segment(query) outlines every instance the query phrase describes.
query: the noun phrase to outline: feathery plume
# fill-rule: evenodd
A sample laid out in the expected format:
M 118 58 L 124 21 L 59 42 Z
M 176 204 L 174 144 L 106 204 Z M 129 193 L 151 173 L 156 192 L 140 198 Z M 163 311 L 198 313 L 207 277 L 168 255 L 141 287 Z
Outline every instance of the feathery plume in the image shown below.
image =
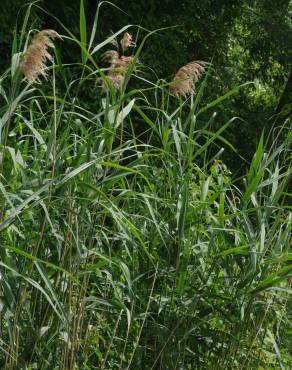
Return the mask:
M 126 72 L 129 67 L 130 63 L 132 62 L 134 58 L 130 56 L 121 56 L 121 58 L 119 58 L 112 63 L 111 67 L 114 68 L 118 68 L 122 71 Z
M 108 63 L 110 66 L 107 73 L 107 78 L 108 82 L 114 90 L 121 90 L 123 83 L 124 83 L 125 75 L 131 63 L 133 62 L 134 58 L 130 56 L 119 55 L 118 51 L 114 50 L 109 50 L 102 54 L 101 60 L 106 63 Z M 132 37 L 129 33 L 125 33 L 120 43 L 124 53 L 129 47 L 132 47 L 136 45 L 132 38 Z M 102 82 L 101 88 L 103 93 L 108 90 L 108 84 L 99 77 L 96 82 Z M 115 47 L 117 42 L 114 42 Z
M 107 78 L 114 90 L 120 90 L 122 87 L 124 80 L 124 76 L 126 73 L 128 69 L 130 64 L 133 60 L 133 57 L 131 57 L 121 56 L 120 58 L 116 58 L 116 54 L 114 59 L 112 58 L 110 59 L 111 54 L 108 54 L 108 58 L 104 55 L 106 54 L 113 51 L 111 51 L 104 53 L 103 61 L 104 60 L 111 60 L 111 63 L 110 68 L 107 75 Z M 102 92 L 106 92 L 108 89 L 105 83 L 103 81 L 102 86 Z M 101 82 L 101 79 L 96 80 Z
M 114 71 L 110 71 L 107 76 L 108 81 L 111 85 L 114 90 L 121 90 L 124 80 L 124 75 L 120 73 L 115 73 Z M 108 91 L 108 89 L 107 85 L 103 82 L 102 87 L 102 91 L 103 93 L 107 91 Z
M 111 64 L 115 63 L 119 58 L 119 53 L 117 51 L 113 50 L 109 50 L 102 54 L 101 59 L 103 62 Z
M 176 96 L 185 96 L 195 91 L 195 85 L 201 75 L 205 70 L 205 66 L 209 63 L 202 61 L 193 61 L 180 68 L 175 75 L 173 79 L 170 84 L 169 88 L 171 93 Z
M 47 29 L 41 31 L 33 37 L 31 44 L 29 45 L 25 54 L 24 60 L 20 66 L 20 68 L 25 77 L 30 83 L 39 82 L 39 76 L 44 76 L 46 79 L 46 72 L 45 72 L 47 60 L 52 61 L 52 57 L 47 50 L 50 48 L 54 48 L 54 45 L 51 39 L 60 38 L 61 40 L 61 36 L 54 30 Z
M 126 32 L 127 33 L 124 33 L 123 37 L 120 42 L 123 52 L 124 52 L 130 47 L 135 47 L 136 45 L 136 44 L 133 40 L 131 35 L 130 34 Z

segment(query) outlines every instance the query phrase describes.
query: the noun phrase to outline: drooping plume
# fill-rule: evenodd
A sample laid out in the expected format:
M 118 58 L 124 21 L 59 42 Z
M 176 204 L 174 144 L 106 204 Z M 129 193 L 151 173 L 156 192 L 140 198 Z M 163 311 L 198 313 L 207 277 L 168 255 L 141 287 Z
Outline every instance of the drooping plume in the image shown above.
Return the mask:
M 185 96 L 191 93 L 195 92 L 195 85 L 199 78 L 205 70 L 205 66 L 209 63 L 202 61 L 193 61 L 180 68 L 175 75 L 173 79 L 170 84 L 169 88 L 171 93 L 176 96 Z
M 61 40 L 61 36 L 57 32 L 53 30 L 47 29 L 48 30 L 43 30 L 34 36 L 31 43 L 28 47 L 26 52 L 24 60 L 20 66 L 20 68 L 26 79 L 31 83 L 40 82 L 39 77 L 42 76 L 46 78 L 46 64 L 47 60 L 52 61 L 52 57 L 48 50 L 50 48 L 54 48 L 54 45 L 51 39 L 60 38 Z

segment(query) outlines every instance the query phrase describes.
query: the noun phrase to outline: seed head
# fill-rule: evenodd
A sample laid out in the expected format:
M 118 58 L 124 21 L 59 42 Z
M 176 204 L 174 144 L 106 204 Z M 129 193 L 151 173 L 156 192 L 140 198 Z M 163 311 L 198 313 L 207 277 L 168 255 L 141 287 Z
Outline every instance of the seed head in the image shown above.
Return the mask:
M 115 50 L 109 50 L 102 54 L 101 60 L 106 63 L 112 64 L 116 62 L 119 58 L 119 53 Z
M 20 66 L 20 68 L 26 79 L 31 83 L 40 82 L 39 76 L 44 76 L 46 79 L 46 64 L 47 60 L 52 61 L 52 57 L 47 50 L 50 48 L 54 48 L 54 45 L 51 39 L 60 38 L 61 40 L 61 37 L 56 31 L 48 29 L 49 30 L 43 30 L 34 36 L 31 43 L 28 47 L 25 56 L 24 60 Z
M 193 92 L 195 92 L 195 85 L 201 75 L 205 70 L 205 66 L 209 63 L 202 61 L 193 61 L 184 66 L 179 69 L 170 84 L 169 88 L 171 93 L 176 96 L 184 96 L 184 97 Z
M 127 71 L 134 58 L 130 56 L 119 55 L 118 51 L 114 50 L 110 50 L 105 52 L 102 56 L 102 61 L 109 64 L 109 68 L 107 72 L 107 80 L 114 90 L 121 90 Z M 124 53 L 129 47 L 132 47 L 136 45 L 132 38 L 132 37 L 129 33 L 125 33 L 120 43 Z M 97 82 L 102 82 L 101 88 L 103 93 L 108 90 L 108 84 L 104 82 L 101 78 L 97 78 Z M 113 44 L 116 46 L 116 43 Z
M 125 72 L 126 72 L 129 67 L 130 63 L 133 61 L 133 57 L 129 56 L 122 56 L 116 60 L 112 63 L 111 68 L 119 68 Z
M 121 90 L 124 80 L 124 75 L 120 73 L 116 73 L 112 71 L 111 70 L 107 76 L 107 78 L 108 80 L 114 90 Z M 109 89 L 103 81 L 102 90 L 103 93 L 107 91 Z
M 128 69 L 130 64 L 133 60 L 133 57 L 128 57 L 124 56 L 118 57 L 118 54 L 114 54 L 114 59 L 110 53 L 114 51 L 109 51 L 105 53 L 104 54 L 103 60 L 107 60 L 110 61 L 111 59 L 111 64 L 109 70 L 107 74 L 107 78 L 114 90 L 120 90 L 122 87 L 124 81 L 124 77 Z M 108 90 L 107 85 L 106 85 L 103 80 L 102 85 L 102 92 L 106 92 Z M 97 83 L 101 81 L 100 77 L 97 81 Z M 108 52 L 108 58 L 106 55 Z
M 127 33 L 124 33 L 123 37 L 120 42 L 123 52 L 124 52 L 130 47 L 135 47 L 136 45 L 136 44 L 133 40 L 131 35 L 130 34 L 126 32 Z

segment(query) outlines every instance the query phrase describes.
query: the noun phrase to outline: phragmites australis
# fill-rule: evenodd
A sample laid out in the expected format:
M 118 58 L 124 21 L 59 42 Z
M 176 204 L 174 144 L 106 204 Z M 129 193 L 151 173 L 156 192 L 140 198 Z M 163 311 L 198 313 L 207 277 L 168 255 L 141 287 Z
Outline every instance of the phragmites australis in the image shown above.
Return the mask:
M 125 73 L 127 70 L 130 64 L 133 60 L 133 57 L 131 56 L 121 56 L 120 58 L 114 61 L 113 62 L 111 67 L 117 69 L 121 70 L 120 71 Z
M 135 47 L 136 45 L 132 38 L 132 37 L 129 33 L 125 32 L 127 33 L 124 33 L 122 40 L 120 42 L 123 52 L 124 52 L 130 47 Z
M 110 65 L 106 76 L 109 82 L 114 90 L 120 90 L 122 87 L 124 81 L 124 77 L 128 69 L 130 64 L 133 60 L 132 56 L 119 55 L 118 51 L 114 50 L 107 50 L 102 56 L 102 61 Z M 129 47 L 133 47 L 136 45 L 132 39 L 132 37 L 129 33 L 125 33 L 122 38 L 120 42 L 121 47 L 124 53 Z M 102 80 L 102 92 L 107 92 L 108 88 L 107 84 Z M 100 77 L 97 81 L 101 81 Z
M 107 74 L 107 78 L 109 82 L 114 89 L 115 90 L 120 90 L 122 87 L 124 81 L 124 77 L 129 67 L 129 66 L 133 59 L 133 57 L 127 56 L 129 57 L 123 56 L 119 58 L 112 58 L 110 59 L 105 57 L 104 55 L 103 59 L 110 61 L 110 66 L 109 70 Z M 103 80 L 102 88 L 102 92 L 106 92 L 108 89 L 106 85 Z
M 178 96 L 182 96 L 184 97 L 191 93 L 195 92 L 195 85 L 201 75 L 205 70 L 205 66 L 209 63 L 202 61 L 193 61 L 180 68 L 175 75 L 169 86 L 170 91 L 173 95 Z
M 46 78 L 46 64 L 47 60 L 52 61 L 52 57 L 48 50 L 50 48 L 54 48 L 54 45 L 51 39 L 60 38 L 61 40 L 61 36 L 55 31 L 50 29 L 46 29 L 41 31 L 34 36 L 25 54 L 24 60 L 20 66 L 20 68 L 25 77 L 30 83 L 39 82 L 39 77 L 42 76 Z
M 118 60 L 119 58 L 119 53 L 115 50 L 109 50 L 102 54 L 101 60 L 106 63 L 111 64 Z
M 107 76 L 108 81 L 111 85 L 114 90 L 121 90 L 124 80 L 124 75 L 123 75 L 119 73 L 114 73 L 112 70 Z M 102 92 L 104 92 L 108 91 L 108 89 L 107 85 L 103 82 L 102 87 Z

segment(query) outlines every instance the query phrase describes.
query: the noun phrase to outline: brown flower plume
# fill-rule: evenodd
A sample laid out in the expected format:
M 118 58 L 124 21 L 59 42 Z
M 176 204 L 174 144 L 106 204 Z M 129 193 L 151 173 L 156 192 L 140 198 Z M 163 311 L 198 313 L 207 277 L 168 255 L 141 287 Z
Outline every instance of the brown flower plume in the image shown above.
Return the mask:
M 41 31 L 33 37 L 31 44 L 29 45 L 25 54 L 24 60 L 20 66 L 20 68 L 26 79 L 31 83 L 40 82 L 39 76 L 44 76 L 46 79 L 46 64 L 47 60 L 52 61 L 52 57 L 47 50 L 50 48 L 54 48 L 54 45 L 51 39 L 60 38 L 61 40 L 61 36 L 54 30 L 47 29 Z
M 170 84 L 169 88 L 171 93 L 176 96 L 182 96 L 184 97 L 191 93 L 195 92 L 195 85 L 201 75 L 205 70 L 205 66 L 209 63 L 202 61 L 193 61 L 180 68 L 175 75 L 173 79 Z
M 120 90 L 122 87 L 124 81 L 124 77 L 130 65 L 133 60 L 133 56 L 119 56 L 119 53 L 115 50 L 107 50 L 102 56 L 101 60 L 106 63 L 110 65 L 107 74 L 107 78 L 112 87 L 116 90 Z M 127 49 L 135 45 L 130 34 L 125 33 L 120 43 L 124 52 Z M 108 88 L 102 80 L 102 92 L 107 92 Z M 98 78 L 97 82 L 99 82 L 103 79 Z
M 119 58 L 119 53 L 115 50 L 109 50 L 102 54 L 101 60 L 106 63 L 111 64 L 112 64 L 118 60 Z
M 133 59 L 133 57 L 129 57 L 121 56 L 120 58 L 116 59 L 117 58 L 111 59 L 110 67 L 109 70 L 107 74 L 107 77 L 114 90 L 120 90 L 122 87 L 124 81 L 124 77 L 129 67 L 129 66 Z M 105 83 L 103 81 L 102 88 L 102 92 L 106 92 L 108 89 Z
M 131 47 L 135 47 L 136 45 L 136 44 L 133 40 L 131 35 L 130 34 L 126 32 L 127 33 L 124 33 L 122 40 L 120 42 L 123 52 L 124 53 L 127 49 Z

